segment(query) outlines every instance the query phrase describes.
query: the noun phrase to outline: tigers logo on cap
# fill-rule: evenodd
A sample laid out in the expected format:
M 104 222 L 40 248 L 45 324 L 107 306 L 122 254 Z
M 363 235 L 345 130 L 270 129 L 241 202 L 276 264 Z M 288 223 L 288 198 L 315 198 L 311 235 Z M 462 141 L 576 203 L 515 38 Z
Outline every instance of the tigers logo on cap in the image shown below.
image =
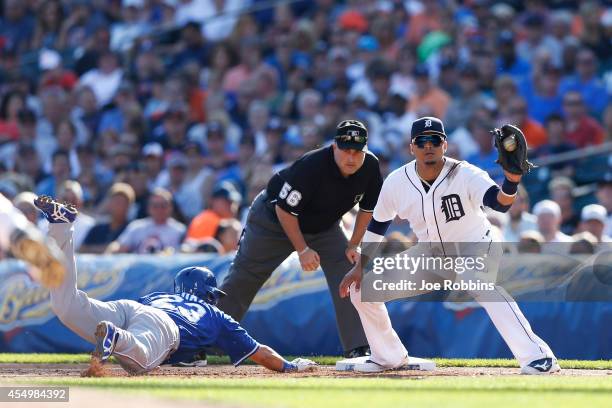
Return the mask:
M 414 121 L 412 125 L 411 132 L 411 138 L 413 139 L 420 135 L 436 135 L 441 137 L 446 138 L 446 136 L 443 124 L 441 120 L 437 118 L 433 117 L 423 117 Z

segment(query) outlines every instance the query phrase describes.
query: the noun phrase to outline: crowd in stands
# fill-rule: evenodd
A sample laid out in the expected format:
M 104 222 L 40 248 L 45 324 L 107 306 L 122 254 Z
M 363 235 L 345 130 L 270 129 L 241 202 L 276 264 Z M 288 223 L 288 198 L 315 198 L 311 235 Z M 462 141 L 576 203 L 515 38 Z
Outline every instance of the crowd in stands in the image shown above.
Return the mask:
M 524 242 L 526 252 L 550 242 L 587 241 L 595 246 L 612 236 L 612 149 L 604 150 L 612 141 L 612 7 L 607 1 L 479 0 L 290 0 L 0 0 L 0 192 L 10 198 L 31 220 L 46 228 L 32 205 L 33 195 L 46 194 L 71 202 L 80 210 L 74 240 L 79 251 L 146 253 L 181 251 L 231 252 L 236 249 L 245 210 L 273 174 L 306 152 L 332 141 L 336 124 L 346 118 L 364 121 L 369 129 L 369 147 L 379 158 L 384 175 L 412 159 L 408 149 L 411 121 L 425 115 L 443 118 L 449 142 L 448 156 L 470 161 L 499 181 L 503 176 L 489 130 L 504 123 L 515 123 L 525 132 L 533 160 L 553 158 L 593 146 L 602 146 L 601 154 L 555 161 L 544 165 L 525 178 L 520 198 L 507 215 L 490 215 L 508 241 Z

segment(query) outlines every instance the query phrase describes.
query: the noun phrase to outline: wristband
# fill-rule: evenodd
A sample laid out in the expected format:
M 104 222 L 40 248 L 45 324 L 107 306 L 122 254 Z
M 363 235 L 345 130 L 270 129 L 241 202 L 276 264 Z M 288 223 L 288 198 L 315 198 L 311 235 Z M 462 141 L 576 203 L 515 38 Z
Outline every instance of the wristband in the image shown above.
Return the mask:
M 518 188 L 519 182 L 515 182 L 511 181 L 506 178 L 504 178 L 503 185 L 502 183 L 501 189 L 503 193 L 507 195 L 512 196 L 516 195 Z
M 299 252 L 298 253 L 299 257 L 300 256 L 304 254 L 309 250 L 311 249 L 307 246 L 306 248 Z
M 298 367 L 296 364 L 283 360 L 283 363 L 282 372 L 293 372 L 298 371 Z

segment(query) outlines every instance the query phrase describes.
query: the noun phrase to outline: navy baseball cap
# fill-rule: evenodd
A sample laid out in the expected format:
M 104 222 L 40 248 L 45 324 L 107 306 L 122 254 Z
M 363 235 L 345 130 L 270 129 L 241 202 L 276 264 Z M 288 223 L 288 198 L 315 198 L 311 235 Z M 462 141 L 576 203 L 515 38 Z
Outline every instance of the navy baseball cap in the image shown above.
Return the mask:
M 435 135 L 446 139 L 446 136 L 443 124 L 441 120 L 437 118 L 433 117 L 423 117 L 414 121 L 412 125 L 411 132 L 411 139 L 421 135 Z
M 362 122 L 355 120 L 346 120 L 339 123 L 336 130 L 335 140 L 339 148 L 344 150 L 351 149 L 362 151 L 365 150 L 367 143 L 368 133 L 365 126 Z

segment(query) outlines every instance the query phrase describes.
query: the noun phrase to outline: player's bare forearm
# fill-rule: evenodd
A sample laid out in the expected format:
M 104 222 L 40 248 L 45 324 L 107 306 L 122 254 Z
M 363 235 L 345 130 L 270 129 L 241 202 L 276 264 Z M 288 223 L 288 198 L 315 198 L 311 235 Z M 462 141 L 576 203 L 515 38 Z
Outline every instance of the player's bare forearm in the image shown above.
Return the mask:
M 271 370 L 280 372 L 284 372 L 284 367 L 286 362 L 283 357 L 279 355 L 276 351 L 269 347 L 265 345 L 261 345 L 257 351 L 250 357 L 250 360 Z
M 304 238 L 299 226 L 298 218 L 284 210 L 277 205 L 276 204 L 275 210 L 280 223 L 287 236 L 298 253 L 304 250 L 307 246 Z
M 355 224 L 352 235 L 349 241 L 349 247 L 354 247 L 358 246 L 361 242 L 368 226 L 373 216 L 373 212 L 367 212 L 360 210 L 357 214 Z

